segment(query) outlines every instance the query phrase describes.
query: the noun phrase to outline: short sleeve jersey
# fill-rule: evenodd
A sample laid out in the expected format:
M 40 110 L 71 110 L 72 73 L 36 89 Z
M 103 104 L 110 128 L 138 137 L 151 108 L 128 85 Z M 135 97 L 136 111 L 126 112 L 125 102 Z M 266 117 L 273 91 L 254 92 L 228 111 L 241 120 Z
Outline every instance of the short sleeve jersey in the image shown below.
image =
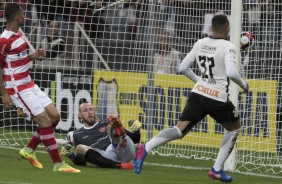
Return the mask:
M 19 31 L 16 33 L 6 29 L 1 35 L 0 40 L 0 64 L 3 71 L 3 80 L 7 93 L 11 95 L 23 90 L 35 86 L 29 74 L 29 61 L 28 57 L 27 46 L 22 34 Z
M 201 39 L 196 43 L 191 51 L 190 56 L 196 61 L 201 73 L 202 80 L 198 81 L 193 90 L 195 92 L 216 100 L 223 101 L 227 101 L 230 81 L 226 73 L 226 65 L 225 63 L 230 61 L 236 63 L 236 54 L 234 45 L 230 42 L 226 40 L 222 39 L 215 39 L 206 37 L 208 38 Z
M 93 126 L 88 128 L 84 127 L 81 128 L 77 130 L 75 130 L 73 136 L 75 145 L 77 145 L 81 144 L 85 145 L 102 150 L 106 150 L 107 148 L 111 143 L 110 139 L 107 133 L 107 126 L 109 123 L 108 119 L 103 121 L 100 121 L 95 123 Z

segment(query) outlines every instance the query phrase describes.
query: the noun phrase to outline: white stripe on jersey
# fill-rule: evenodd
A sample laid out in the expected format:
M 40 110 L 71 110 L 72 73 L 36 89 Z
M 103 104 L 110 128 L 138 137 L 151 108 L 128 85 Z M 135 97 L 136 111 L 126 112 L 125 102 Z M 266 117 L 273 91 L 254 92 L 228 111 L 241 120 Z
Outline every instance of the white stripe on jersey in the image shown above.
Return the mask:
M 5 61 L 8 62 L 13 62 L 13 61 L 17 62 L 17 60 L 20 60 L 25 58 L 28 57 L 27 53 L 25 50 L 24 52 L 16 54 L 8 55 L 7 56 Z
M 5 88 L 14 88 L 12 87 L 17 86 L 29 83 L 31 80 L 30 76 L 26 77 L 20 80 L 10 81 L 5 81 Z
M 11 31 L 5 30 L 4 31 L 1 35 L 1 37 L 3 37 L 7 39 L 9 39 L 12 35 L 17 34 Z
M 11 81 L 5 81 L 5 88 L 14 88 L 14 86 L 17 86 L 29 83 L 31 81 L 31 77 L 29 76 L 24 78 L 23 79 Z
M 13 68 L 14 70 L 14 74 L 22 73 L 28 70 L 29 70 L 29 65 L 24 65 L 19 67 Z M 9 73 L 10 69 L 8 68 L 4 68 L 3 71 L 4 76 L 5 75 L 9 75 Z
M 20 37 L 14 41 L 11 45 L 11 50 L 18 48 L 20 46 L 25 43 L 25 41 L 23 37 Z
M 26 84 L 32 81 L 30 77 L 30 76 L 24 78 L 19 80 L 14 80 L 14 75 L 19 73 L 23 73 L 29 70 L 29 63 L 24 64 L 18 63 L 18 65 L 16 65 L 20 60 L 22 61 L 25 59 L 29 60 L 27 59 L 28 55 L 27 50 L 25 45 L 25 41 L 23 37 L 20 32 L 15 33 L 6 29 L 2 34 L 1 37 L 8 39 L 8 43 L 12 44 L 7 46 L 11 47 L 9 48 L 11 49 L 5 54 L 7 54 L 5 58 L 5 63 L 7 63 L 8 68 L 4 68 L 3 71 L 4 71 L 4 75 L 8 75 L 11 76 L 12 81 L 5 81 L 4 79 L 5 84 L 5 88 L 16 88 L 17 86 Z M 9 54 L 10 50 L 11 52 L 13 50 L 18 53 L 13 54 Z M 18 50 L 16 49 L 23 45 L 23 49 Z M 14 68 L 11 67 L 13 64 Z M 17 66 L 19 65 L 20 65 L 22 66 Z M 18 38 L 16 37 L 19 36 Z M 10 42 L 13 41 L 12 43 Z

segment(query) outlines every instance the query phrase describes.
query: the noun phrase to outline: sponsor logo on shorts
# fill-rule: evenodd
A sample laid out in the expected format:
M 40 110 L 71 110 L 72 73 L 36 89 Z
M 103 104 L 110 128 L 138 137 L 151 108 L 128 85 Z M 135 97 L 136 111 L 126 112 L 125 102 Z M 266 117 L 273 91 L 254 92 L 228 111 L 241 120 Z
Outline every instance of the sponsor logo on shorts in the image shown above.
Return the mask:
M 197 85 L 195 89 L 201 92 L 214 97 L 219 97 L 219 91 L 217 90 L 202 86 L 203 85 Z
M 235 118 L 239 117 L 239 112 L 237 108 L 234 108 L 233 113 Z

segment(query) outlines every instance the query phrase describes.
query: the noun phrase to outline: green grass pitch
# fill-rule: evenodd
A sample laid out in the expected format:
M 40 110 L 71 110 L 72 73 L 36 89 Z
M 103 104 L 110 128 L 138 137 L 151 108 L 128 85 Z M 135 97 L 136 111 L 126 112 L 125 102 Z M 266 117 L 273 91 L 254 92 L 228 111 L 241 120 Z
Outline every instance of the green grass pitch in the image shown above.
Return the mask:
M 221 182 L 209 179 L 207 176 L 207 172 L 209 168 L 214 163 L 211 161 L 202 161 L 190 159 L 176 158 L 151 155 L 148 156 L 144 165 L 142 173 L 139 175 L 134 174 L 133 171 L 114 169 L 109 169 L 99 168 L 90 164 L 86 167 L 82 166 L 75 166 L 83 172 L 81 173 L 60 173 L 52 171 L 53 166 L 47 153 L 38 152 L 37 156 L 43 165 L 44 168 L 40 170 L 32 167 L 27 161 L 20 158 L 18 154 L 19 150 L 13 149 L 0 148 L 0 183 L 9 184 L 89 184 L 146 184 L 189 184 L 187 183 L 196 184 L 216 184 Z M 281 182 L 281 179 L 270 178 L 233 173 L 229 173 L 234 179 L 233 184 L 276 184 Z M 73 166 L 67 158 L 63 159 Z

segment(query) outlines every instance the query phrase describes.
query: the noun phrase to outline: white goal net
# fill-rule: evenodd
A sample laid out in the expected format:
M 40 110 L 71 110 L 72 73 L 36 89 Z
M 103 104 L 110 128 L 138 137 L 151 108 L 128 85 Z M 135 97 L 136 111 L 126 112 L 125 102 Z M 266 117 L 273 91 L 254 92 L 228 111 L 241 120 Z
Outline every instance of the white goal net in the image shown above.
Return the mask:
M 77 129 L 83 126 L 78 116 L 78 106 L 83 101 L 90 101 L 95 105 L 97 115 L 101 120 L 112 114 L 120 117 L 126 127 L 129 119 L 139 119 L 142 123 L 142 142 L 146 142 L 161 130 L 175 125 L 185 105 L 194 83 L 178 72 L 178 67 L 181 61 L 197 40 L 210 35 L 210 23 L 214 14 L 223 13 L 229 15 L 231 24 L 231 0 L 211 0 L 207 1 L 199 0 L 114 0 L 94 1 L 56 0 L 52 1 L 44 0 L 13 0 L 21 4 L 26 13 L 26 21 L 22 29 L 28 44 L 29 52 L 33 52 L 37 48 L 42 47 L 48 52 L 45 60 L 32 62 L 30 67 L 31 75 L 37 85 L 48 94 L 61 114 L 61 120 L 56 129 L 56 137 L 64 139 L 67 132 Z M 242 122 L 242 130 L 238 139 L 235 163 L 237 172 L 252 173 L 282 177 L 281 161 L 282 153 L 282 146 L 281 63 L 281 32 L 282 2 L 278 0 L 242 0 L 243 11 L 236 14 L 242 17 L 242 31 L 251 32 L 255 38 L 255 45 L 249 50 L 241 52 L 241 60 L 240 73 L 248 82 L 250 86 L 250 92 L 245 95 L 238 93 L 238 105 Z M 196 159 L 211 160 L 215 159 L 224 133 L 224 129 L 210 117 L 206 117 L 185 137 L 181 140 L 174 141 L 155 150 L 154 153 L 169 156 L 176 156 Z M 0 147 L 21 147 L 27 143 L 36 127 L 33 123 L 18 117 L 16 110 L 5 110 L 1 102 L 0 109 Z M 1 32 L 5 26 L 5 21 L 2 15 Z M 5 3 L 1 3 L 0 8 L 4 9 Z

